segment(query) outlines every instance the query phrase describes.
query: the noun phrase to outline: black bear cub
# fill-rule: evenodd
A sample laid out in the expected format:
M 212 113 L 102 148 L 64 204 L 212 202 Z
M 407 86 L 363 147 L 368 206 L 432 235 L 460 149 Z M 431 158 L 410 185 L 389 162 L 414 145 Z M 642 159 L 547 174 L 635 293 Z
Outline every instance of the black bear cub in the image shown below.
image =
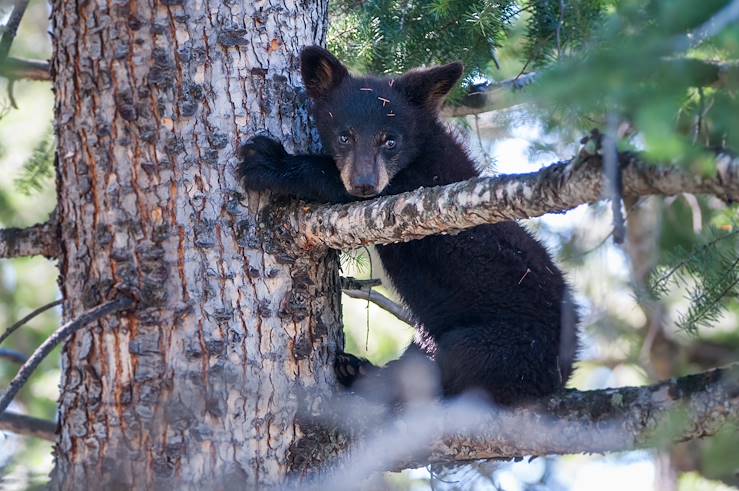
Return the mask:
M 419 360 L 439 373 L 442 392 L 448 397 L 470 389 L 482 390 L 499 403 L 508 404 L 554 392 L 562 387 L 570 373 L 576 348 L 576 318 L 566 282 L 544 247 L 515 222 L 478 226 L 455 235 L 432 236 L 410 242 L 376 247 L 386 273 L 417 321 L 417 340 L 400 359 L 379 370 L 366 361 L 345 353 L 338 354 L 335 367 L 339 381 L 346 386 L 368 391 L 380 388 L 394 398 L 407 382 L 395 381 L 393 374 Z M 333 55 L 319 47 L 307 47 L 301 53 L 301 74 L 314 105 L 314 115 L 327 155 L 289 155 L 278 141 L 256 136 L 242 147 L 241 180 L 246 189 L 267 190 L 315 202 L 339 203 L 404 192 L 418 188 L 448 184 L 479 176 L 474 164 L 437 116 L 444 98 L 461 76 L 464 68 L 458 63 L 411 71 L 396 78 L 354 77 Z

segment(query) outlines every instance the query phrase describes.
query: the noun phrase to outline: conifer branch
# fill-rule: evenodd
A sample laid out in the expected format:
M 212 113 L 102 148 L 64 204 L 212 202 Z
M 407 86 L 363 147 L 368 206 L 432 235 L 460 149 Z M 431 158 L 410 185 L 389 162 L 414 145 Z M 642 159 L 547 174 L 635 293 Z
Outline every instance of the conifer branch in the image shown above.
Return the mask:
M 295 227 L 303 233 L 304 246 L 325 246 L 342 250 L 348 250 L 371 244 L 385 244 L 409 241 L 435 234 L 453 233 L 482 224 L 536 217 L 549 213 L 560 213 L 583 204 L 593 203 L 604 199 L 603 161 L 601 155 L 591 155 L 584 146 L 579 155 L 572 160 L 553 164 L 535 173 L 481 177 L 440 187 L 429 188 L 347 205 L 307 206 L 295 209 Z M 622 198 L 652 195 L 671 196 L 686 192 L 697 194 L 712 194 L 726 200 L 739 197 L 739 158 L 722 155 L 717 158 L 717 172 L 709 177 L 674 166 L 654 166 L 641 161 L 638 155 L 622 153 L 619 157 L 622 173 Z
M 0 415 L 0 431 L 5 431 L 21 435 L 31 436 L 52 442 L 56 442 L 56 429 L 57 425 L 55 422 L 6 411 Z

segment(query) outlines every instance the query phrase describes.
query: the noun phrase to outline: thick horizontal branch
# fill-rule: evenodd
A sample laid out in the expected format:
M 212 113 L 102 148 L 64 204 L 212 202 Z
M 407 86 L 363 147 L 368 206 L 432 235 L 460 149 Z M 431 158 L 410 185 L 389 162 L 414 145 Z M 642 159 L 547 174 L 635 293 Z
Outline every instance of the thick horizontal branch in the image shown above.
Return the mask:
M 48 62 L 32 60 L 27 60 L 9 57 L 0 66 L 0 76 L 12 80 L 19 80 L 23 79 L 37 81 L 51 81 L 50 66 Z
M 713 435 L 722 429 L 739 424 L 739 365 L 671 380 L 650 386 L 583 391 L 570 390 L 546 399 L 509 409 L 492 407 L 476 402 L 462 399 L 443 405 L 428 403 L 412 405 L 398 417 L 378 409 L 366 400 L 330 404 L 340 412 L 337 422 L 326 417 L 325 427 L 346 432 L 351 444 L 349 455 L 330 475 L 322 477 L 315 490 L 343 489 L 377 471 L 420 467 L 436 463 L 456 463 L 478 460 L 518 458 L 528 456 L 625 451 L 642 448 L 663 447 L 674 443 Z M 311 445 L 326 445 L 330 440 L 315 433 L 300 450 L 301 456 L 315 454 Z M 307 464 L 299 458 L 293 461 Z
M 442 115 L 446 117 L 455 117 L 466 116 L 504 109 L 520 102 L 513 96 L 516 92 L 533 84 L 542 77 L 543 72 L 531 72 L 514 78 L 484 85 L 474 85 L 457 105 L 448 105 L 443 108 Z M 691 77 L 691 84 L 696 87 L 709 87 L 720 88 L 726 86 L 734 86 L 735 82 L 739 79 L 739 63 L 733 61 L 719 62 L 689 58 L 665 59 L 660 66 L 654 69 L 667 77 L 673 72 L 680 74 L 689 73 Z M 734 84 L 728 84 L 732 80 Z
M 437 462 L 450 462 L 535 455 L 566 454 L 588 452 L 612 452 L 659 446 L 714 435 L 727 424 L 739 424 L 739 365 L 672 380 L 651 386 L 585 391 L 571 391 L 546 401 L 513 411 L 493 412 L 484 418 L 471 435 L 449 435 L 436 440 L 431 446 L 430 455 L 419 462 L 406 462 L 404 466 L 414 466 Z
M 18 228 L 0 229 L 0 258 L 13 258 L 40 255 L 50 258 L 56 258 L 59 254 L 59 248 L 60 240 L 58 236 L 57 223 L 53 216 L 50 220 L 44 223 L 25 228 Z
M 6 412 L 0 415 L 0 431 L 5 431 L 27 436 L 31 436 L 52 442 L 56 442 L 56 423 L 54 422 L 6 411 Z
M 416 190 L 412 192 L 346 205 L 322 206 L 318 207 L 306 206 L 296 209 L 299 230 L 303 231 L 306 247 L 322 245 L 337 249 L 348 250 L 371 244 L 385 244 L 408 241 L 434 234 L 453 233 L 482 224 L 541 216 L 545 214 L 563 212 L 583 204 L 596 202 L 604 198 L 604 180 L 601 155 L 588 155 L 583 149 L 580 156 L 570 161 L 553 164 L 535 173 L 481 177 L 445 186 Z M 674 166 L 654 166 L 643 163 L 634 154 L 621 154 L 624 198 L 652 195 L 676 195 L 684 192 L 696 194 L 712 194 L 725 199 L 739 196 L 739 159 L 723 155 L 717 158 L 717 173 L 708 177 Z

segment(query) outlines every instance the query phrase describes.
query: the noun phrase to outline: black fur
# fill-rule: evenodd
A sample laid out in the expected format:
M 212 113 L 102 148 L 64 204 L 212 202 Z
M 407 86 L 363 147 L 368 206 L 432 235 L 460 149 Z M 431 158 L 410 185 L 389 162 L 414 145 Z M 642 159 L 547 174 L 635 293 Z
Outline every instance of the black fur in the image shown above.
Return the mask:
M 410 242 L 377 247 L 384 267 L 394 286 L 419 322 L 417 344 L 440 371 L 443 394 L 452 396 L 468 389 L 482 389 L 500 403 L 509 403 L 554 392 L 562 387 L 569 376 L 576 347 L 575 328 L 576 320 L 565 279 L 543 246 L 514 221 L 476 227 L 452 236 L 434 236 Z M 479 175 L 464 149 L 439 121 L 437 112 L 444 97 L 462 74 L 462 65 L 454 64 L 410 72 L 396 79 L 352 76 L 328 51 L 312 46 L 301 53 L 303 79 L 314 102 L 314 113 L 323 143 L 330 156 L 286 154 L 281 144 L 260 136 L 243 145 L 242 181 L 248 189 L 273 191 L 312 201 L 339 203 L 356 200 L 356 195 L 396 194 L 421 187 L 449 184 Z M 393 369 L 376 370 L 365 361 L 344 353 L 337 356 L 336 371 L 340 382 L 349 387 L 369 372 L 374 380 Z M 368 173 L 374 176 L 385 171 L 390 182 L 383 186 L 382 179 L 366 182 Z M 411 349 L 394 366 L 402 366 L 402 360 L 418 353 L 418 349 Z

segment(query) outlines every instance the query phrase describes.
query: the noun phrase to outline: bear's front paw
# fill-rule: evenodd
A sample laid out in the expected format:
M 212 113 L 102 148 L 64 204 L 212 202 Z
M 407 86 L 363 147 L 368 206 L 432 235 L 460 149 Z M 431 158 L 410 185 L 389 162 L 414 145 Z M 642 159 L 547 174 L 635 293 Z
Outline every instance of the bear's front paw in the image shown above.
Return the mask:
M 240 156 L 242 160 L 239 170 L 242 177 L 248 178 L 250 174 L 256 171 L 262 171 L 267 170 L 278 171 L 283 167 L 285 160 L 288 155 L 281 143 L 265 136 L 257 136 L 250 139 L 241 146 L 240 152 Z
M 370 362 L 366 360 L 347 353 L 339 352 L 336 356 L 334 364 L 334 369 L 338 382 L 349 389 L 357 380 L 366 376 L 376 368 Z

